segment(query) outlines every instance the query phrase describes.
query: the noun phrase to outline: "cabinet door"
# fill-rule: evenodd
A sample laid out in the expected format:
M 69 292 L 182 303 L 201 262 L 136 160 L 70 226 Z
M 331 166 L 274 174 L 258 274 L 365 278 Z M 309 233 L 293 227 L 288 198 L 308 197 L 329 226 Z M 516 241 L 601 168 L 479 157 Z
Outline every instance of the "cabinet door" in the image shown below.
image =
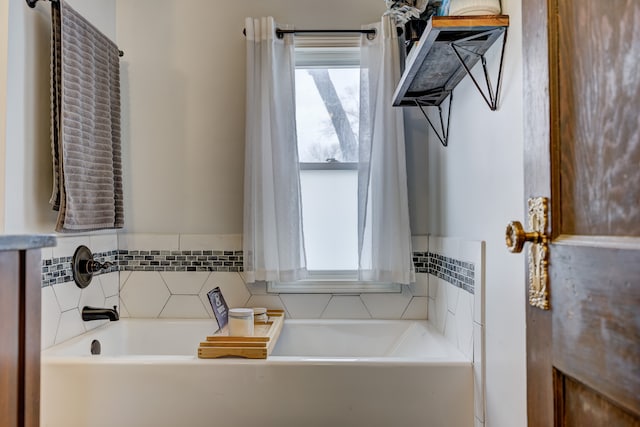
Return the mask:
M 41 327 L 41 249 L 34 249 L 23 252 L 22 262 L 24 278 L 23 290 L 24 294 L 23 328 L 24 334 L 22 338 L 24 353 L 24 387 L 23 391 L 24 405 L 24 427 L 39 427 L 40 395 L 40 363 L 41 341 L 40 333 Z
M 0 425 L 9 427 L 18 426 L 19 419 L 20 373 L 21 366 L 20 361 L 20 294 L 19 253 L 15 251 L 0 252 Z

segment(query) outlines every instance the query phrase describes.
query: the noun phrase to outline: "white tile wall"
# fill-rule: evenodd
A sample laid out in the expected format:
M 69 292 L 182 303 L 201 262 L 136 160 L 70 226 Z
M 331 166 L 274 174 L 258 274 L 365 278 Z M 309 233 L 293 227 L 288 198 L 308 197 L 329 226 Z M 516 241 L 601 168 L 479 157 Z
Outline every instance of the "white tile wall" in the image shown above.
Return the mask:
M 357 319 L 370 319 L 371 316 L 360 296 L 351 296 L 333 295 L 321 316 L 323 318 Z
M 468 241 L 455 238 L 429 236 L 429 252 L 445 256 L 454 259 L 474 264 L 474 290 L 473 294 L 433 275 L 429 275 L 428 290 L 429 321 L 453 344 L 473 362 L 474 386 L 474 398 L 475 426 L 480 427 L 484 426 L 485 420 L 485 377 L 484 346 L 484 294 L 485 280 L 484 271 L 485 251 L 484 242 L 476 241 Z
M 242 273 L 228 272 L 188 272 L 123 271 L 95 276 L 90 286 L 82 290 L 72 281 L 45 287 L 42 291 L 42 346 L 45 348 L 101 325 L 106 321 L 83 322 L 79 314 L 84 305 L 108 307 L 116 305 L 122 317 L 214 317 L 206 293 L 219 285 L 229 306 L 260 306 L 285 309 L 287 317 L 297 318 L 353 318 L 426 319 L 431 304 L 428 275 L 416 273 L 416 282 L 402 288 L 402 293 L 349 295 L 315 294 L 268 294 L 264 283 L 246 284 Z M 59 236 L 57 247 L 43 249 L 42 258 L 47 259 L 71 256 L 79 245 L 86 245 L 94 252 L 107 252 L 115 249 L 140 250 L 242 250 L 242 235 L 120 234 L 102 232 L 89 235 Z M 425 252 L 429 249 L 427 236 L 416 236 L 413 240 L 413 251 Z
M 159 272 L 141 272 L 135 271 L 129 276 L 120 292 L 121 302 L 126 308 L 130 317 L 153 318 L 157 318 L 165 306 L 171 294 Z
M 260 306 L 284 309 L 289 318 L 337 318 L 428 319 L 444 335 L 474 362 L 475 426 L 485 425 L 484 302 L 484 243 L 450 238 L 415 236 L 412 249 L 416 252 L 432 252 L 451 258 L 473 263 L 475 280 L 473 294 L 432 275 L 417 273 L 415 283 L 402 287 L 402 293 L 347 295 L 317 294 L 268 294 L 264 283 L 246 284 L 242 273 L 228 272 L 160 272 L 124 271 L 96 276 L 89 287 L 81 291 L 72 281 L 42 288 L 42 347 L 45 348 L 78 335 L 108 321 L 82 322 L 80 312 L 84 305 L 112 307 L 117 304 L 121 317 L 212 318 L 213 314 L 206 293 L 219 285 L 229 306 Z M 134 250 L 242 250 L 241 235 L 218 236 L 214 235 L 144 234 L 98 234 L 89 236 L 59 237 L 57 247 L 43 249 L 42 259 L 71 256 L 79 244 L 87 245 L 94 252 L 106 252 L 116 248 Z
M 350 296 L 326 294 L 268 294 L 265 283 L 246 283 L 243 272 L 163 272 L 121 271 L 120 278 L 121 315 L 135 317 L 166 317 L 183 311 L 173 309 L 178 301 L 195 301 L 182 298 L 174 300 L 174 296 L 182 295 L 187 296 L 198 295 L 205 310 L 204 314 L 198 305 L 193 303 L 194 312 L 179 317 L 214 317 L 206 293 L 218 285 L 229 307 L 260 306 L 285 309 L 287 317 L 298 318 L 341 318 L 426 319 L 428 310 L 428 281 L 426 273 L 416 274 L 416 282 L 402 288 L 402 293 L 366 294 Z M 177 234 L 173 235 L 133 234 L 122 234 L 119 249 L 142 250 L 242 250 L 242 235 Z M 413 241 L 413 251 L 427 252 L 428 248 L 428 236 L 414 236 Z
M 96 275 L 88 287 L 81 289 L 73 281 L 69 281 L 42 288 L 41 331 L 41 345 L 43 349 L 76 336 L 103 324 L 108 321 L 102 320 L 86 322 L 81 319 L 81 310 L 85 305 L 103 307 L 119 306 L 119 272 Z M 42 260 L 72 256 L 79 245 L 87 245 L 93 253 L 116 250 L 118 241 L 115 233 L 100 232 L 89 235 L 57 236 L 57 246 L 50 248 L 43 248 L 42 253 Z
M 159 315 L 160 318 L 204 318 L 209 317 L 205 308 L 200 298 L 196 295 L 171 295 Z

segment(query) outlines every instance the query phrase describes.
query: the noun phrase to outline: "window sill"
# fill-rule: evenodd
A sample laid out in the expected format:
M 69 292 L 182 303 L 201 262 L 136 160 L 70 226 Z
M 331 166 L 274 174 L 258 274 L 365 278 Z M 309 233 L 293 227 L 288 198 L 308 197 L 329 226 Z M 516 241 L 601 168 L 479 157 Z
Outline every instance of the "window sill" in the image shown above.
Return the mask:
M 267 283 L 267 293 L 293 293 L 338 294 L 386 293 L 400 293 L 402 290 L 402 286 L 396 283 L 362 282 L 354 280 L 325 280 L 312 279 L 296 282 L 285 283 L 273 282 Z

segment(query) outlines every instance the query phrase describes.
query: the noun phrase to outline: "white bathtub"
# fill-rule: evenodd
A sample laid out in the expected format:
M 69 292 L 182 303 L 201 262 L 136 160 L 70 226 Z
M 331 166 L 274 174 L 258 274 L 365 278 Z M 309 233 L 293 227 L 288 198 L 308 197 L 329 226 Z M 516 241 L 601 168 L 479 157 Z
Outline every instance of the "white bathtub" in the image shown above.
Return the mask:
M 43 427 L 200 427 L 276 426 L 280 427 L 375 426 L 387 427 L 420 426 L 465 427 L 473 425 L 473 383 L 471 362 L 425 322 L 366 320 L 286 320 L 277 346 L 268 360 L 218 359 L 200 359 L 196 357 L 198 343 L 214 330 L 214 324 L 208 320 L 161 320 L 122 319 L 42 352 L 42 390 L 41 421 Z M 101 342 L 102 355 L 90 355 L 90 345 L 95 338 Z

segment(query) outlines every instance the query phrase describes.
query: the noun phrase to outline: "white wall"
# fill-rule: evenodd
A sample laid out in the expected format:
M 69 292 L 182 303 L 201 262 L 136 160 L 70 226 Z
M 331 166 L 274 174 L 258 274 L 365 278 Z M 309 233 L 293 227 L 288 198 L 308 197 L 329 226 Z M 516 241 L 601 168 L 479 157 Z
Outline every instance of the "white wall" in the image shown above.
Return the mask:
M 1 118 L 6 119 L 6 127 L 0 138 L 0 145 L 4 145 L 3 174 L 5 187 L 3 211 L 4 215 L 4 232 L 9 233 L 32 233 L 37 232 L 52 233 L 55 227 L 56 214 L 48 205 L 52 183 L 52 166 L 50 140 L 50 88 L 49 84 L 50 42 L 50 4 L 44 1 L 38 2 L 35 9 L 29 8 L 24 0 L 10 0 L 1 4 L 0 20 L 8 11 L 8 26 L 2 25 L 2 33 L 7 29 L 7 36 L 0 34 L 0 84 L 3 83 L 3 73 L 6 68 L 6 117 L 4 113 Z M 70 4 L 109 37 L 115 38 L 115 4 L 113 0 L 71 0 Z M 5 36 L 7 44 L 6 66 L 2 46 Z M 0 106 L 4 101 L 4 84 L 0 92 Z
M 523 138 L 522 93 L 521 5 L 519 0 L 503 0 L 503 13 L 511 15 L 499 111 L 491 112 L 468 77 L 455 89 L 449 145 L 445 149 L 433 135 L 429 142 L 429 234 L 486 241 L 486 351 L 487 427 L 513 427 L 526 425 L 524 256 L 511 254 L 505 249 L 504 232 L 507 223 L 514 219 L 523 220 L 523 171 L 522 160 Z M 487 56 L 489 66 L 495 66 L 499 61 L 499 49 L 494 48 Z
M 273 16 L 278 22 L 295 24 L 298 28 L 359 28 L 361 24 L 378 21 L 385 8 L 384 1 L 356 0 L 345 2 L 336 0 L 322 1 L 247 0 L 236 2 L 201 0 L 140 0 L 117 2 L 117 25 L 118 43 L 126 52 L 123 62 L 123 144 L 126 228 L 127 232 L 236 234 L 242 232 L 245 87 L 245 39 L 242 34 L 245 16 Z

